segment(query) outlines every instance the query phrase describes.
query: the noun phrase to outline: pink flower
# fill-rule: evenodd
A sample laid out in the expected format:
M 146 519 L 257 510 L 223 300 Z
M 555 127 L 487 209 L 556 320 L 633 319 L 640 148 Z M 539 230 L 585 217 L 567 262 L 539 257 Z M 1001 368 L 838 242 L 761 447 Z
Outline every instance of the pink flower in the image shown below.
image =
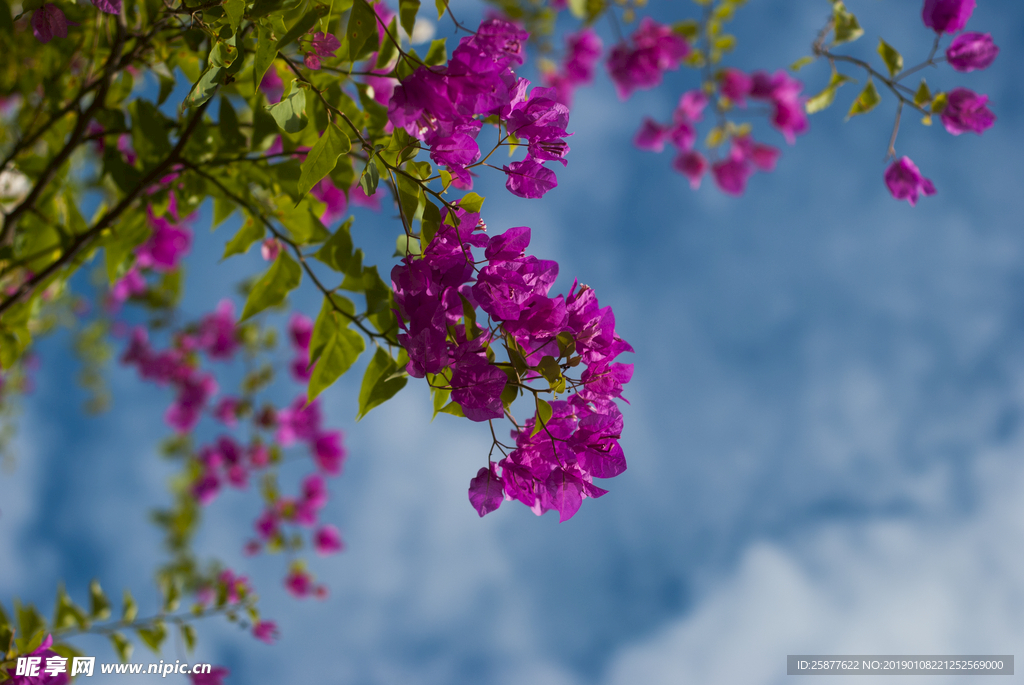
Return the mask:
M 214 417 L 229 427 L 234 427 L 237 423 L 237 412 L 239 404 L 237 398 L 228 396 L 223 398 L 218 402 L 213 411 Z
M 555 173 L 529 157 L 521 161 L 514 162 L 502 168 L 507 175 L 506 188 L 513 194 L 523 198 L 534 199 L 541 197 L 557 185 L 557 179 Z
M 277 440 L 285 447 L 297 440 L 314 441 L 320 434 L 319 429 L 321 418 L 319 403 L 317 399 L 307 405 L 305 396 L 299 396 L 290 407 L 282 410 L 277 415 L 278 427 Z
M 309 476 L 304 480 L 302 485 L 303 493 L 302 501 L 315 510 L 322 508 L 327 502 L 328 494 L 327 496 L 326 484 L 322 476 L 318 474 L 314 474 Z
M 283 94 L 283 90 L 284 84 L 275 67 L 272 64 L 268 69 L 263 78 L 260 85 L 260 89 L 265 95 L 269 103 L 276 103 L 280 101 Z
M 217 392 L 217 385 L 212 376 L 193 374 L 178 383 L 178 396 L 165 415 L 166 422 L 180 432 L 187 432 L 195 426 L 209 398 Z
M 230 674 L 229 670 L 223 667 L 214 667 L 209 673 L 194 673 L 190 675 L 193 685 L 223 685 L 224 678 Z
M 347 453 L 341 442 L 342 435 L 340 431 L 332 431 L 317 435 L 313 447 L 315 460 L 320 469 L 331 475 L 336 475 L 340 473 Z
M 38 666 L 38 672 L 35 676 L 24 675 L 20 676 L 16 675 L 12 676 L 6 681 L 7 685 L 66 685 L 69 681 L 69 675 L 67 671 L 54 674 L 46 672 L 46 660 L 51 657 L 57 657 L 57 653 L 50 649 L 53 643 L 52 635 L 47 635 L 38 648 L 26 656 L 40 659 Z M 13 665 L 9 668 L 14 669 Z
M 312 189 L 311 194 L 316 198 L 326 204 L 324 212 L 320 218 L 323 223 L 328 225 L 340 219 L 344 214 L 347 208 L 348 201 L 344 192 L 339 189 L 327 178 L 322 180 Z
M 991 127 L 995 121 L 993 113 L 986 107 L 987 101 L 987 96 L 977 94 L 965 88 L 956 88 L 948 93 L 947 105 L 941 114 L 941 119 L 946 130 L 953 135 L 958 135 L 965 132 L 972 131 L 980 135 L 984 131 Z
M 643 17 L 638 30 L 631 36 L 631 44 L 621 43 L 615 46 L 610 53 L 607 64 L 609 72 L 616 86 L 620 99 L 626 100 L 634 90 L 652 88 L 661 82 L 663 72 L 669 69 L 676 69 L 689 52 L 689 47 L 686 40 L 674 33 L 670 27 L 658 23 L 649 17 Z
M 304 569 L 293 566 L 289 573 L 285 579 L 285 587 L 292 595 L 298 598 L 302 598 L 308 596 L 312 590 L 312 580 L 310 576 Z
M 968 32 L 957 36 L 946 51 L 947 60 L 953 69 L 960 72 L 967 72 L 984 69 L 991 65 L 1000 50 L 992 41 L 991 34 L 985 33 Z
M 752 78 L 745 73 L 737 69 L 731 68 L 727 68 L 722 73 L 720 84 L 720 93 L 738 105 L 745 106 L 746 96 L 750 94 L 753 84 Z
M 971 16 L 976 4 L 976 0 L 925 0 L 922 12 L 922 17 L 925 25 L 931 28 L 937 33 L 955 33 L 962 30 Z
M 904 156 L 890 165 L 884 175 L 885 182 L 893 197 L 899 200 L 907 199 L 911 206 L 916 205 L 919 193 L 927 196 L 934 195 L 936 191 L 934 186 L 930 180 L 922 176 L 918 168 L 908 157 Z
M 146 282 L 137 269 L 133 267 L 119 280 L 115 283 L 111 289 L 111 299 L 115 302 L 119 304 L 131 297 L 137 295 L 141 295 L 145 293 L 147 286 Z
M 307 52 L 304 57 L 304 63 L 307 68 L 311 70 L 319 70 L 322 66 L 320 58 L 315 52 Z
M 471 503 L 481 517 L 499 508 L 504 498 L 503 481 L 497 473 L 494 462 L 487 467 L 480 468 L 476 476 L 470 481 L 469 498 Z
M 696 190 L 700 186 L 702 177 L 706 172 L 708 168 L 708 163 L 702 154 L 696 151 L 690 151 L 679 154 L 673 162 L 673 167 L 678 171 L 688 178 L 692 189 Z
M 254 526 L 261 540 L 269 540 L 275 536 L 279 531 L 279 517 L 276 511 L 268 508 L 255 522 Z
M 316 32 L 311 41 L 311 45 L 318 56 L 323 57 L 334 57 L 336 52 L 340 47 L 340 41 L 333 35 L 320 32 Z
M 712 175 L 719 188 L 728 194 L 739 196 L 744 192 L 747 181 L 752 172 L 750 165 L 747 161 L 731 157 L 725 160 L 717 162 L 712 165 Z
M 314 536 L 314 545 L 317 552 L 321 555 L 328 555 L 343 551 L 344 545 L 337 527 L 328 524 L 318 529 Z
M 294 348 L 299 351 L 308 352 L 313 328 L 313 321 L 300 313 L 294 313 L 289 322 L 288 330 L 291 341 Z
M 102 12 L 110 14 L 119 14 L 121 10 L 121 0 L 91 0 L 93 5 Z
M 683 94 L 680 98 L 679 102 L 673 115 L 674 119 L 695 122 L 699 122 L 702 118 L 702 113 L 708 104 L 708 98 L 701 90 L 691 90 Z
M 186 228 L 172 225 L 165 217 L 157 217 L 150 212 L 148 216 L 153 227 L 153 232 L 147 242 L 137 249 L 137 263 L 140 267 L 166 271 L 173 270 L 182 256 L 190 249 L 192 233 Z
M 278 629 L 275 621 L 260 621 L 254 626 L 252 631 L 254 636 L 258 639 L 268 644 L 272 644 L 278 636 Z
M 650 118 L 645 118 L 634 139 L 634 144 L 638 149 L 656 152 L 661 152 L 664 148 L 664 142 L 668 132 L 657 122 Z
M 214 313 L 206 315 L 199 324 L 198 346 L 206 352 L 211 359 L 225 360 L 231 358 L 239 345 L 235 323 L 233 302 L 224 298 L 218 305 Z
M 261 245 L 261 255 L 264 260 L 272 262 L 275 261 L 281 250 L 281 243 L 275 238 L 266 238 Z
M 68 34 L 68 22 L 65 15 L 56 5 L 47 3 L 35 11 L 32 16 L 33 35 L 42 43 L 47 43 L 54 38 L 66 38 Z

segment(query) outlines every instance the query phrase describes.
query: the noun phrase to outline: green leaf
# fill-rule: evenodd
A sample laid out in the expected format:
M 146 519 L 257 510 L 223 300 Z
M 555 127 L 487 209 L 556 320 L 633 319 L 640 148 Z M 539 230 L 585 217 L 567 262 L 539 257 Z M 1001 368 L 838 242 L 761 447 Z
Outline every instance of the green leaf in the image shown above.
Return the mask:
M 223 8 L 233 32 L 237 32 L 244 14 L 246 4 L 245 0 L 225 0 L 222 5 Z
M 369 411 L 387 401 L 407 384 L 407 378 L 404 374 L 404 369 L 399 371 L 395 360 L 382 348 L 378 347 L 364 375 L 359 395 L 359 412 L 357 416 L 357 420 L 367 415 Z
M 14 26 L 9 5 L 6 0 L 0 0 L 0 32 L 3 32 L 12 35 L 14 31 Z
M 398 53 L 398 45 L 394 42 L 398 39 L 397 22 L 397 18 L 393 18 L 388 26 L 388 30 L 383 39 L 383 43 L 379 50 L 375 65 L 377 69 L 381 69 L 387 66 Z
M 420 5 L 420 0 L 399 0 L 399 13 L 401 20 L 401 24 L 407 36 L 412 36 L 416 18 Z
M 191 654 L 194 650 L 196 643 L 196 633 L 195 629 L 192 625 L 184 623 L 180 625 L 180 630 L 181 636 L 186 648 L 187 652 Z
M 111 233 L 104 242 L 105 256 L 105 265 L 109 283 L 112 285 L 123 277 L 129 263 L 129 257 L 134 254 L 135 249 L 146 241 L 151 233 L 151 229 L 145 215 L 140 212 L 134 212 L 111 228 Z
M 285 0 L 255 0 L 248 14 L 248 19 L 253 20 L 267 16 L 281 8 L 284 4 Z
M 347 271 L 353 252 L 353 244 L 349 233 L 355 217 L 349 217 L 313 256 L 320 261 L 336 271 L 341 272 Z
M 152 161 L 162 159 L 168 155 L 172 149 L 165 125 L 165 119 L 153 103 L 142 99 L 135 99 L 129 107 L 132 118 L 132 140 L 135 150 L 143 160 Z
M 265 107 L 283 131 L 294 134 L 300 132 L 306 127 L 308 120 L 305 111 L 305 90 L 300 88 L 293 88 L 292 92 L 279 103 Z
M 862 36 L 864 32 L 857 19 L 853 14 L 846 10 L 844 3 L 842 1 L 833 3 L 835 45 L 853 41 Z
M 440 38 L 432 41 L 424 60 L 427 65 L 434 66 L 438 66 L 446 63 L 448 59 L 447 55 L 445 38 Z
M 222 139 L 226 146 L 236 149 L 244 149 L 247 142 L 245 136 L 241 132 L 238 119 L 237 114 L 227 97 L 222 95 L 220 103 L 218 127 Z
M 809 56 L 804 56 L 794 62 L 790 65 L 790 69 L 795 72 L 799 71 L 801 69 L 814 61 L 814 58 Z
M 349 316 L 354 315 L 355 309 L 353 303 L 343 296 L 332 293 L 328 296 L 325 296 L 311 335 L 309 359 L 312 363 L 318 359 L 330 339 L 340 330 L 346 326 L 349 319 L 339 312 L 343 312 Z
M 587 0 L 569 0 L 568 4 L 571 14 L 578 19 L 584 19 L 587 14 Z
M 359 180 L 360 185 L 367 196 L 371 196 L 375 193 L 379 183 L 379 171 L 371 156 Z
M 396 255 L 402 257 L 410 255 L 418 255 L 422 254 L 422 250 L 419 238 L 411 237 L 403 233 L 396 238 Z
M 467 212 L 474 213 L 479 213 L 484 202 L 485 198 L 474 192 L 470 192 L 463 197 L 459 202 L 459 206 Z
M 879 94 L 872 80 L 869 79 L 867 84 L 853 104 L 847 115 L 847 119 L 870 111 L 879 104 L 880 100 Z
M 222 260 L 236 254 L 241 254 L 246 253 L 253 243 L 262 239 L 266 233 L 263 224 L 256 221 L 250 217 L 247 217 L 242 226 L 231 240 L 226 245 Z
M 222 223 L 234 213 L 236 206 L 233 201 L 224 197 L 214 196 L 213 201 L 213 213 L 211 225 L 211 231 L 213 231 Z
M 268 270 L 254 285 L 248 296 L 240 321 L 243 321 L 268 308 L 282 303 L 288 294 L 300 284 L 302 272 L 298 263 L 287 254 L 283 249 L 273 264 Z
M 942 114 L 948 105 L 948 95 L 944 92 L 940 92 L 935 94 L 931 102 L 930 110 L 934 114 Z
M 266 73 L 273 63 L 277 54 L 277 45 L 273 38 L 273 31 L 271 27 L 260 24 L 257 26 L 256 47 L 253 70 L 253 77 L 254 89 L 258 89 Z
M 932 101 L 933 96 L 927 84 L 925 79 L 922 79 L 920 84 L 914 96 L 914 104 L 923 107 Z
M 104 151 L 103 158 L 103 175 L 109 175 L 117 187 L 125 193 L 132 192 L 138 185 L 142 177 L 138 170 L 126 162 L 120 153 L 112 146 L 107 146 Z
M 150 628 L 137 628 L 136 632 L 145 644 L 154 652 L 160 654 L 162 644 L 166 637 L 166 628 L 162 620 L 157 620 L 152 623 Z
M 805 106 L 807 113 L 812 114 L 822 110 L 826 108 L 832 104 L 838 87 L 847 82 L 853 81 L 853 79 L 845 75 L 834 71 L 829 83 L 824 90 L 812 97 L 806 102 Z
M 421 244 L 427 247 L 439 228 L 441 224 L 441 219 L 438 207 L 428 200 L 427 200 L 421 220 Z
M 339 127 L 329 123 L 325 132 L 307 154 L 300 168 L 300 177 L 298 183 L 298 190 L 301 196 L 307 194 L 321 180 L 328 175 L 337 163 L 338 158 L 351 149 L 351 143 L 347 135 Z
M 438 19 L 440 19 L 444 14 L 447 8 L 447 0 L 435 0 L 435 7 L 438 13 Z
M 124 592 L 123 601 L 122 621 L 127 623 L 134 622 L 138 612 L 137 605 L 130 591 L 126 589 Z
M 54 630 L 63 630 L 75 627 L 84 629 L 88 627 L 89 621 L 84 611 L 73 602 L 67 594 L 62 582 L 58 587 L 53 626 Z
M 311 9 L 303 15 L 281 39 L 277 43 L 275 52 L 279 51 L 301 36 L 306 33 L 316 24 L 320 17 L 319 9 Z
M 552 415 L 552 408 L 548 402 L 538 398 L 537 401 L 537 407 L 534 427 L 531 433 L 531 437 L 539 432 L 546 426 Z
M 354 0 L 346 31 L 346 37 L 349 42 L 349 61 L 358 61 L 377 48 L 378 36 L 376 15 L 366 0 Z
M 214 94 L 223 77 L 226 70 L 224 67 L 214 65 L 211 57 L 210 64 L 207 66 L 191 89 L 184 102 L 184 107 L 189 108 L 196 107 L 208 101 Z
M 115 652 L 122 663 L 128 663 L 131 657 L 133 650 L 133 644 L 122 634 L 118 632 L 112 632 L 109 637 Z
M 351 367 L 366 347 L 362 335 L 346 327 L 337 330 L 328 340 L 317 360 L 311 375 L 308 390 L 308 401 L 312 402 L 323 390 L 331 385 Z
M 90 582 L 90 615 L 93 619 L 104 620 L 110 617 L 111 612 L 109 600 L 103 592 L 98 580 L 95 579 Z
M 883 61 L 886 65 L 891 77 L 895 77 L 898 73 L 902 71 L 904 62 L 901 54 L 880 38 L 877 50 Z
M 296 243 L 303 245 L 323 242 L 329 238 L 330 234 L 313 211 L 311 204 L 307 199 L 303 199 L 297 206 L 286 206 L 280 210 L 281 220 Z

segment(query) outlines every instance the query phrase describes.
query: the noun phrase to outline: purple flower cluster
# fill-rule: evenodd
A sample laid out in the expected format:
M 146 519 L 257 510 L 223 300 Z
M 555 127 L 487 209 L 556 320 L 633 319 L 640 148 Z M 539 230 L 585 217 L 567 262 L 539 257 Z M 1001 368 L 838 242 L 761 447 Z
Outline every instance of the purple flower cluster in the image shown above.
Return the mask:
M 476 140 L 484 119 L 495 115 L 511 136 L 529 145 L 526 159 L 505 166 L 508 190 L 521 197 L 538 198 L 557 185 L 555 173 L 543 166 L 543 162 L 555 160 L 565 163 L 568 109 L 558 101 L 558 94 L 552 89 L 537 88 L 528 96 L 529 80 L 516 77 L 512 67 L 523 63 L 527 33 L 509 22 L 497 18 L 483 21 L 476 34 L 462 39 L 445 67 L 420 67 L 397 86 L 389 104 L 388 116 L 393 126 L 426 143 L 433 161 L 448 168 L 458 188 L 468 189 L 473 186 L 469 167 L 480 160 L 481 152 Z
M 657 152 L 663 151 L 666 141 L 672 142 L 678 151 L 673 163 L 673 168 L 688 178 L 692 189 L 698 189 L 705 173 L 710 169 L 717 186 L 726 193 L 739 196 L 744 192 L 748 178 L 757 170 L 770 171 L 774 169 L 780 154 L 778 148 L 754 141 L 748 134 L 732 136 L 727 156 L 711 164 L 694 146 L 697 136 L 696 126 L 709 102 L 707 97 L 701 90 L 691 90 L 682 95 L 670 122 L 665 125 L 646 117 L 634 139 L 634 144 L 641 149 Z M 769 100 L 774 106 L 772 122 L 789 139 L 807 129 L 799 92 L 803 85 L 780 72 L 771 78 L 763 71 L 750 76 L 736 69 L 728 69 L 723 72 L 719 87 L 721 94 L 740 106 L 745 106 L 747 97 Z
M 45 3 L 33 12 L 31 23 L 34 37 L 42 43 L 48 43 L 54 38 L 66 38 L 68 34 L 68 25 L 78 26 L 76 22 L 69 21 L 62 10 L 52 3 Z M 121 10 L 121 0 L 92 0 L 92 4 L 102 12 L 110 14 L 119 14 Z
M 500 419 L 506 411 L 501 397 L 512 377 L 521 384 L 541 378 L 541 368 L 550 374 L 553 364 L 563 372 L 586 365 L 578 379 L 562 378 L 572 386 L 567 400 L 550 402 L 552 413 L 546 423 L 535 417 L 513 433 L 517 447 L 497 465 L 503 469 L 500 476 L 492 463 L 471 481 L 470 500 L 481 516 L 497 508 L 503 499 L 519 499 L 539 514 L 555 509 L 564 521 L 575 514 L 583 497 L 597 497 L 605 492 L 592 484 L 592 479 L 616 476 L 625 469 L 625 461 L 617 442 L 623 422 L 615 401 L 632 375 L 632 365 L 615 362 L 616 356 L 633 349 L 615 333 L 614 315 L 609 307 L 601 308 L 592 289 L 574 285 L 567 296 L 548 294 L 558 274 L 558 263 L 524 254 L 530 240 L 530 228 L 518 226 L 488 239 L 479 215 L 459 209 L 452 215 L 446 209 L 443 223 L 420 257 L 407 257 L 391 271 L 392 285 L 401 320 L 399 340 L 409 355 L 408 373 L 416 378 L 435 373 L 448 380 L 452 399 L 472 421 Z M 493 345 L 500 343 L 520 356 L 527 368 L 518 376 L 511 363 L 494 363 Z M 472 324 L 477 308 L 487 314 L 492 325 L 479 330 Z M 472 249 L 484 248 L 484 261 L 475 261 Z M 538 420 L 543 424 L 532 434 Z
M 594 31 L 588 28 L 566 37 L 566 50 L 560 70 L 544 75 L 544 85 L 555 89 L 557 101 L 569 107 L 572 103 L 573 94 L 576 88 L 591 83 L 594 77 L 595 67 L 602 53 L 603 45 L 600 39 Z
M 932 29 L 937 33 L 956 33 L 962 30 L 965 26 L 976 6 L 976 0 L 925 0 L 922 15 L 925 25 Z
M 634 90 L 652 88 L 660 84 L 664 72 L 670 69 L 676 69 L 691 50 L 685 39 L 673 32 L 670 27 L 658 23 L 649 17 L 644 17 L 628 43 L 621 43 L 612 48 L 607 63 L 607 67 L 621 100 L 627 99 Z

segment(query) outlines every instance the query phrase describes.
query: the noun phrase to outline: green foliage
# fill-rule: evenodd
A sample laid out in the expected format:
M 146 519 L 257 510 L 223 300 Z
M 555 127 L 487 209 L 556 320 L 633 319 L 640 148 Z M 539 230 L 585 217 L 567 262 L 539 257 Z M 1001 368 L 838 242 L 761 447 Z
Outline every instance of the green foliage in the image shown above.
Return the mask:
M 305 195 L 319 182 L 332 171 L 341 155 L 347 153 L 351 148 L 351 143 L 347 135 L 338 127 L 332 124 L 328 127 L 308 153 L 301 166 L 301 172 L 298 184 L 298 191 L 300 195 Z
M 867 84 L 852 105 L 848 113 L 847 118 L 866 113 L 870 111 L 880 103 L 880 96 L 874 84 L 873 80 L 869 79 Z
M 844 83 L 853 81 L 853 79 L 837 71 L 834 71 L 827 87 L 814 96 L 808 99 L 805 105 L 807 113 L 812 114 L 822 110 L 828 107 L 833 103 L 837 89 Z
M 254 285 L 248 297 L 240 320 L 245 320 L 270 307 L 281 304 L 290 292 L 298 286 L 301 280 L 302 271 L 298 263 L 288 255 L 286 251 L 282 251 L 269 269 Z
M 877 50 L 889 72 L 890 76 L 894 77 L 903 70 L 903 58 L 900 53 L 882 39 L 880 39 Z
M 265 229 L 262 224 L 252 219 L 251 217 L 247 217 L 235 235 L 230 239 L 226 245 L 222 259 L 226 259 L 230 256 L 237 254 L 243 254 L 248 251 L 252 244 L 262 239 L 265 234 Z
M 266 108 L 282 131 L 292 134 L 299 133 L 306 127 L 308 120 L 305 109 L 306 105 L 306 94 L 303 88 L 296 88 L 278 103 L 271 105 Z
M 357 420 L 363 417 L 374 408 L 382 404 L 393 396 L 404 387 L 407 381 L 407 375 L 403 365 L 400 369 L 398 363 L 384 348 L 378 347 L 364 375 L 359 394 L 359 409 Z
M 855 15 L 849 12 L 841 0 L 833 0 L 834 41 L 837 45 L 842 43 L 851 42 L 856 40 L 863 35 L 864 31 L 861 27 Z

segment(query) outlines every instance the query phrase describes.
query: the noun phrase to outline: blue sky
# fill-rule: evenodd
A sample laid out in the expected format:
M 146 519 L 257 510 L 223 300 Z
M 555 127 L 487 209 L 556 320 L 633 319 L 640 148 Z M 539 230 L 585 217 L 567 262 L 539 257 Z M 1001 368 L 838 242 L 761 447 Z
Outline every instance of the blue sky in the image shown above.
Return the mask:
M 998 121 L 984 136 L 953 136 L 907 117 L 897 145 L 934 181 L 939 193 L 913 207 L 891 200 L 881 180 L 893 106 L 886 93 L 876 113 L 844 123 L 842 114 L 857 91 L 850 87 L 792 148 L 768 130 L 760 137 L 785 149 L 776 172 L 754 176 L 743 198 L 725 197 L 707 183 L 696 193 L 670 169 L 670 156 L 635 151 L 629 141 L 645 113 L 666 120 L 679 93 L 695 84 L 692 72 L 673 73 L 665 87 L 619 102 L 606 78 L 576 96 L 568 167 L 544 201 L 517 200 L 494 177 L 481 179 L 490 230 L 531 225 L 534 255 L 560 261 L 562 292 L 578 277 L 616 311 L 618 330 L 636 348 L 623 443 L 630 469 L 565 525 L 512 505 L 480 520 L 465 499 L 469 479 L 486 459 L 489 438 L 480 426 L 445 416 L 430 424 L 428 392 L 416 383 L 358 424 L 354 422 L 358 368 L 324 396 L 328 423 L 345 431 L 350 457 L 326 514 L 344 533 L 349 550 L 312 567 L 332 589 L 326 602 L 295 602 L 281 589 L 282 559 L 240 555 L 257 507 L 253 497 L 221 497 L 210 509 L 198 546 L 250 575 L 283 635 L 271 648 L 216 622 L 201 630 L 200 659 L 229 665 L 234 683 L 473 684 L 777 683 L 785 680 L 785 654 L 1013 653 L 1024 637 L 1022 410 L 1024 406 L 1024 192 L 1021 86 L 1012 65 L 1024 63 L 1024 7 L 982 0 L 967 28 L 991 33 L 1002 51 L 991 70 L 969 74 L 938 71 L 932 88 L 962 85 L 987 94 Z M 145 599 L 161 551 L 144 512 L 165 500 L 166 465 L 155 454 L 168 395 L 113 369 L 114 411 L 97 419 L 82 416 L 63 337 L 42 344 L 43 364 L 20 426 L 16 469 L 0 476 L 0 598 L 20 597 L 48 606 L 58 578 L 79 598 L 93 576 L 114 593 L 128 585 Z M 730 62 L 744 69 L 783 67 L 803 55 L 828 8 L 823 1 L 749 3 L 733 26 L 741 45 Z M 254 254 L 212 270 L 231 227 L 209 234 L 198 221 L 184 308 L 194 317 L 233 293 L 232 283 L 261 266 Z M 870 55 L 880 34 L 911 61 L 931 45 L 917 4 L 848 0 L 867 32 L 852 49 Z M 386 216 L 360 213 L 353 237 L 386 265 L 398 228 Z M 827 80 L 827 66 L 813 65 L 799 74 L 813 93 Z M 293 304 L 312 316 L 320 305 L 304 290 Z M 99 641 L 83 645 L 103 660 L 110 654 Z M 651 10 L 664 19 L 674 7 L 658 0 Z M 281 386 L 281 404 L 298 390 Z

